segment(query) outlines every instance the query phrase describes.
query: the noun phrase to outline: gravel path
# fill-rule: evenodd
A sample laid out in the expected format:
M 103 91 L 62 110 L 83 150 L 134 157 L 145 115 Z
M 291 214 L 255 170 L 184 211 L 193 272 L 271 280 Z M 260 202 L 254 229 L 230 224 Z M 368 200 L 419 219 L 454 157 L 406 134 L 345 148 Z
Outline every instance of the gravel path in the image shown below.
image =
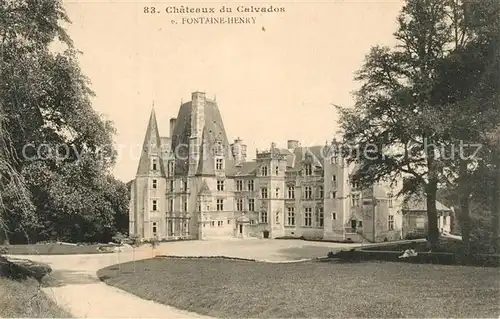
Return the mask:
M 101 318 L 210 318 L 193 313 L 189 313 L 175 308 L 145 300 L 126 292 L 107 285 L 97 278 L 96 273 L 99 269 L 115 264 L 140 259 L 151 258 L 153 254 L 151 247 L 142 247 L 133 252 L 130 248 L 119 253 L 79 255 L 14 256 L 47 263 L 52 267 L 53 271 L 43 290 L 61 306 L 65 308 L 76 317 Z M 193 256 L 221 256 L 253 259 L 261 261 L 276 262 L 297 261 L 296 257 L 292 257 L 285 252 L 289 250 L 297 250 L 315 254 L 337 249 L 357 246 L 352 244 L 344 244 L 313 242 L 308 242 L 297 240 L 247 240 L 236 239 L 232 240 L 216 240 L 173 242 L 161 244 L 156 250 L 156 255 Z

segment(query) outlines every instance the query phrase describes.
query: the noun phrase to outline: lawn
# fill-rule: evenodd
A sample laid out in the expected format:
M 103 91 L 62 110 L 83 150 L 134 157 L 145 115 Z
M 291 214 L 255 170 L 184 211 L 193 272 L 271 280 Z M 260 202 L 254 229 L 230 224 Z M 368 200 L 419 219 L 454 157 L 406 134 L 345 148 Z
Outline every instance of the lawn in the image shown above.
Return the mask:
M 44 292 L 39 289 L 38 284 L 35 280 L 16 281 L 3 278 L 0 278 L 0 317 L 7 318 L 72 318 L 71 314 L 70 314 L 56 305 L 53 301 L 48 298 Z
M 63 245 L 56 243 L 52 243 L 48 244 L 35 244 L 0 246 L 0 251 L 2 251 L 2 248 L 7 248 L 8 250 L 7 254 L 14 255 L 56 255 L 79 254 L 101 254 L 106 252 L 96 250 L 97 248 L 104 245 L 85 245 L 79 246 L 67 245 Z
M 141 261 L 134 263 L 121 264 L 121 270 L 115 265 L 98 271 L 98 276 L 107 283 L 144 298 L 186 310 L 216 317 L 290 318 L 307 317 L 475 317 L 496 317 L 500 315 L 498 269 L 455 266 L 377 262 L 348 264 L 314 261 L 286 264 L 280 264 L 214 259 L 191 259 L 155 258 Z

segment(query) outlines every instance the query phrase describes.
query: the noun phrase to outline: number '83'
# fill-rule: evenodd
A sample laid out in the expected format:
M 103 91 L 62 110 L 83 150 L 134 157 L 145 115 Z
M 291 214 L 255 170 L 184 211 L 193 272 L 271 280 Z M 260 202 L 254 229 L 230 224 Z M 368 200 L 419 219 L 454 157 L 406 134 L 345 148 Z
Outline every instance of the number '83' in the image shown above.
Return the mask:
M 155 7 L 144 7 L 144 13 L 155 13 L 157 12 Z

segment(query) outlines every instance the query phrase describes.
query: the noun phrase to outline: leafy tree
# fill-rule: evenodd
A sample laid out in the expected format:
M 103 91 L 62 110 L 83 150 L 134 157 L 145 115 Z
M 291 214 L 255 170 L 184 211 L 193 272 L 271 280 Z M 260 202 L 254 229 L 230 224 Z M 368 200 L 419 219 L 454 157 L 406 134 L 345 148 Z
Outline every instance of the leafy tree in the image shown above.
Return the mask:
M 427 206 L 429 239 L 433 248 L 437 245 L 439 236 L 437 224 L 436 194 L 440 178 L 439 173 L 440 167 L 436 152 L 442 135 L 439 130 L 441 118 L 435 116 L 436 109 L 440 106 L 433 104 L 431 93 L 436 77 L 435 70 L 446 52 L 446 47 L 450 39 L 450 27 L 445 23 L 447 11 L 445 1 L 435 0 L 412 1 L 407 0 L 398 18 L 399 29 L 394 35 L 399 44 L 393 49 L 377 46 L 372 48 L 356 78 L 364 84 L 355 95 L 356 101 L 354 109 L 339 107 L 341 118 L 341 125 L 344 135 L 344 143 L 358 146 L 357 158 L 350 158 L 357 161 L 360 168 L 353 177 L 363 185 L 367 186 L 384 179 L 392 181 L 402 179 L 403 183 L 400 194 L 425 193 Z
M 0 42 L 1 46 L 0 75 L 0 114 L 2 122 L 2 146 L 0 157 L 4 189 L 10 188 L 10 183 L 18 181 L 11 194 L 0 189 L 5 207 L 11 207 L 6 223 L 11 226 L 10 233 L 29 229 L 29 233 L 45 239 L 56 237 L 67 240 L 92 241 L 110 239 L 117 228 L 126 229 L 127 193 L 124 185 L 110 176 L 110 169 L 115 162 L 116 152 L 113 146 L 114 129 L 111 122 L 106 120 L 92 108 L 91 101 L 93 94 L 89 87 L 90 83 L 80 70 L 77 58 L 78 52 L 61 24 L 70 22 L 60 0 L 8 0 L 0 2 Z M 54 42 L 65 48 L 61 53 L 51 49 Z M 28 202 L 33 203 L 35 209 L 30 212 L 23 205 Z M 19 196 L 22 183 L 28 191 L 24 197 Z M 18 174 L 4 175 L 5 168 Z M 9 151 L 10 160 L 5 164 L 7 157 L 5 150 Z
M 452 19 L 454 28 L 453 47 L 450 53 L 442 62 L 438 70 L 438 80 L 434 90 L 435 102 L 442 104 L 448 118 L 445 136 L 451 144 L 477 144 L 475 154 L 464 154 L 468 150 L 456 149 L 454 155 L 445 162 L 445 177 L 450 187 L 456 185 L 456 193 L 459 200 L 459 217 L 464 244 L 469 245 L 469 235 L 472 225 L 470 204 L 472 200 L 476 203 L 492 200 L 489 210 L 494 218 L 498 218 L 498 187 L 494 175 L 500 175 L 498 168 L 498 129 L 500 121 L 500 79 L 497 72 L 500 67 L 500 3 L 496 1 L 452 1 Z M 488 199 L 478 194 L 477 190 L 489 184 Z M 499 219 L 492 220 L 493 228 L 488 227 L 487 231 L 498 232 Z M 494 247 L 499 244 L 489 241 Z M 474 207 L 484 207 L 482 204 Z M 493 234 L 492 239 L 497 237 Z
M 435 202 L 438 187 L 441 183 L 458 184 L 463 212 L 468 212 L 468 201 L 473 189 L 472 184 L 485 172 L 476 168 L 489 165 L 486 158 L 495 153 L 494 143 L 488 138 L 498 125 L 498 71 L 498 22 L 498 1 L 427 0 L 423 1 L 407 0 L 399 18 L 399 28 L 395 35 L 400 44 L 393 49 L 376 47 L 372 49 L 356 78 L 364 83 L 356 95 L 356 104 L 353 110 L 341 108 L 341 122 L 346 142 L 360 146 L 360 169 L 354 177 L 366 185 L 382 179 L 403 179 L 401 194 L 424 192 L 426 196 L 430 243 L 436 247 L 438 239 L 437 218 Z M 489 145 L 473 158 L 464 158 L 463 150 L 456 146 L 460 142 Z M 470 224 L 467 213 L 461 215 L 462 224 Z M 464 239 L 468 241 L 467 231 Z

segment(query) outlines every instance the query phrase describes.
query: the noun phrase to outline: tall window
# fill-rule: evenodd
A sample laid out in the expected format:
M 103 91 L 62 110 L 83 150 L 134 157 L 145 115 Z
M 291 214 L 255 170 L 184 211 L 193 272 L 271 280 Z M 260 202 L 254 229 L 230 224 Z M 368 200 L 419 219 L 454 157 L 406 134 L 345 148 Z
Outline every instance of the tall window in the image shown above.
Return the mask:
M 224 191 L 224 180 L 217 180 L 217 191 Z
M 157 224 L 158 223 L 154 222 L 153 221 L 152 228 L 153 235 L 156 235 L 157 231 Z
M 388 229 L 390 230 L 394 230 L 394 217 L 393 215 L 389 215 L 388 218 Z
M 183 196 L 182 198 L 183 204 L 182 203 L 183 209 L 183 211 L 186 212 L 188 211 L 188 204 L 187 197 Z
M 157 159 L 155 158 L 153 159 L 152 160 L 152 170 L 155 171 L 157 170 Z
M 216 170 L 223 170 L 223 159 L 219 158 L 217 158 L 216 161 Z
M 182 191 L 186 192 L 187 190 L 187 182 L 186 180 L 182 180 L 181 183 Z
M 275 175 L 279 175 L 279 166 L 276 166 L 275 169 Z
M 237 203 L 236 201 L 237 207 L 237 211 L 242 211 L 243 209 L 243 200 L 241 199 L 237 199 Z
M 248 183 L 248 190 L 250 191 L 254 191 L 254 180 L 249 180 Z
M 336 192 L 335 191 L 331 193 L 331 198 L 334 199 L 336 198 Z
M 152 200 L 152 209 L 153 211 L 157 211 L 157 200 Z
M 337 214 L 336 213 L 332 213 L 332 220 L 336 220 L 337 218 Z
M 288 186 L 288 198 L 290 199 L 294 199 L 295 197 L 295 187 L 293 186 Z
M 242 191 L 243 189 L 243 181 L 241 180 L 237 180 L 236 183 L 236 190 L 238 191 Z
M 279 190 L 281 189 L 277 188 L 275 190 L 275 198 L 279 198 Z
M 280 220 L 279 216 L 280 212 L 278 211 L 276 212 L 275 213 L 275 222 L 276 224 L 280 224 Z
M 224 207 L 223 206 L 223 199 L 217 199 L 216 206 L 217 204 L 216 208 L 217 206 L 217 211 L 223 211 Z
M 394 194 L 390 193 L 388 195 L 388 204 L 389 208 L 392 208 L 393 206 L 393 195 Z
M 359 207 L 360 195 L 358 194 L 353 194 L 351 195 L 352 199 L 352 207 Z
M 306 164 L 304 169 L 305 171 L 305 175 L 307 176 L 311 176 L 312 174 L 312 164 Z
M 324 225 L 324 218 L 323 207 L 318 207 L 317 211 L 316 212 L 316 219 L 315 217 L 316 223 L 316 227 L 323 227 Z
M 170 191 L 173 192 L 174 190 L 174 180 L 170 180 Z
M 268 215 L 267 211 L 261 211 L 261 223 L 268 223 Z
M 249 211 L 255 211 L 255 200 L 251 198 L 252 199 L 248 199 L 248 207 Z
M 323 199 L 324 195 L 324 190 L 323 186 L 319 186 L 318 189 L 318 197 L 319 199 Z
M 332 184 L 335 188 L 336 186 L 336 177 L 334 174 L 332 177 Z
M 424 229 L 425 227 L 425 217 L 419 217 L 421 216 L 417 217 L 415 223 L 416 221 L 416 228 L 419 229 Z
M 305 189 L 305 199 L 312 199 L 312 187 L 310 186 L 306 186 Z
M 157 189 L 157 181 L 158 180 L 154 179 L 152 181 L 152 187 L 153 189 Z
M 313 226 L 312 225 L 312 208 L 310 207 L 305 207 L 304 212 L 305 210 L 304 217 L 304 226 L 309 227 Z
M 261 196 L 263 199 L 267 199 L 268 197 L 268 191 L 267 187 L 262 187 L 261 190 Z
M 169 202 L 169 207 L 168 205 L 169 212 L 173 212 L 173 199 L 170 199 Z
M 267 176 L 268 174 L 268 168 L 267 166 L 263 166 L 261 169 L 261 175 L 263 176 Z
M 173 175 L 174 171 L 174 162 L 172 161 L 170 161 L 168 167 L 169 167 L 168 171 L 169 169 L 169 175 Z
M 290 226 L 294 226 L 295 224 L 295 212 L 294 207 L 288 207 L 287 210 L 287 225 Z

